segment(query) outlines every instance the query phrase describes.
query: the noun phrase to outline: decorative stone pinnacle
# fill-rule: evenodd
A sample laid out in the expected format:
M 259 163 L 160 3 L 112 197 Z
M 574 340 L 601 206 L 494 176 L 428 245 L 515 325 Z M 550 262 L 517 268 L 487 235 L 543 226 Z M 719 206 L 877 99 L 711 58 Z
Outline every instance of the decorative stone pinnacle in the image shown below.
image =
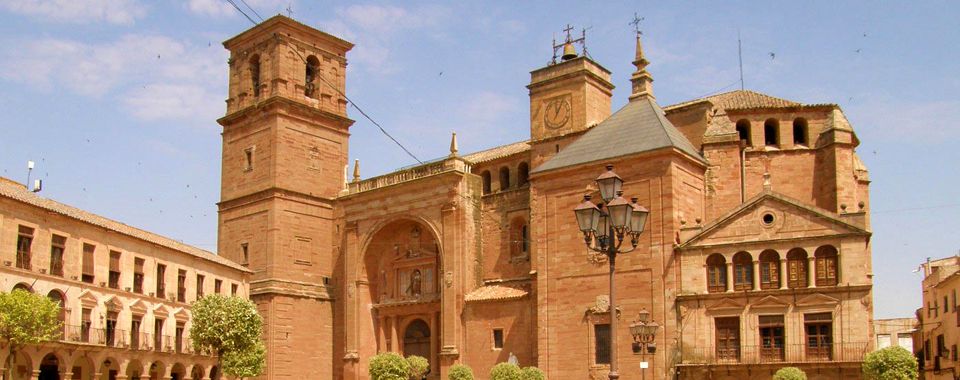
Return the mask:
M 360 170 L 359 159 L 355 159 L 354 169 L 353 174 L 353 182 L 359 182 L 360 180 Z
M 631 75 L 632 89 L 632 93 L 629 98 L 631 101 L 646 96 L 653 97 L 653 90 L 652 86 L 653 78 L 646 69 L 649 62 L 644 55 L 642 47 L 641 34 L 637 31 L 636 38 L 636 44 L 635 59 L 633 63 L 636 67 L 636 71 Z
M 456 136 L 456 132 L 453 132 L 452 135 L 450 145 L 450 157 L 454 157 L 458 156 L 458 145 Z

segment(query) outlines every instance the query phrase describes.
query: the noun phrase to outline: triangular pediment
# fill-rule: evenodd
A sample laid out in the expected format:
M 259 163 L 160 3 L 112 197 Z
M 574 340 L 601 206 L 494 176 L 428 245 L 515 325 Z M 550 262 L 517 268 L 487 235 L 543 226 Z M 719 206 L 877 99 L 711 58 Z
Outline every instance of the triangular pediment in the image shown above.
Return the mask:
M 190 316 L 189 312 L 184 308 L 180 307 L 182 308 L 178 308 L 174 314 L 175 319 L 179 321 L 185 321 L 189 320 Z
M 154 316 L 166 318 L 168 318 L 170 314 L 170 312 L 169 308 L 162 304 L 158 304 L 153 307 L 153 312 Z
M 145 314 L 149 310 L 149 306 L 142 300 L 138 299 L 129 305 L 130 310 L 133 314 L 137 314 L 141 315 Z
M 79 297 L 82 307 L 89 309 L 92 309 L 97 306 L 98 300 L 96 296 L 90 290 L 86 289 L 80 293 Z
M 842 220 L 840 215 L 801 202 L 771 191 L 765 191 L 737 208 L 705 226 L 702 231 L 681 244 L 681 248 L 787 239 L 824 237 L 840 235 L 858 234 L 869 235 L 868 231 Z
M 751 304 L 751 309 L 784 309 L 789 307 L 789 303 L 782 300 L 778 297 L 771 295 L 769 295 Z
M 796 303 L 798 307 L 817 306 L 831 306 L 839 304 L 839 299 L 832 297 L 826 295 L 821 293 L 816 293 L 807 296 L 800 299 Z
M 118 311 L 123 310 L 123 304 L 117 296 L 112 295 L 107 297 L 104 301 L 104 305 L 107 310 L 114 311 Z
M 723 299 L 716 301 L 708 306 L 706 307 L 707 311 L 713 312 L 722 311 L 741 310 L 744 308 L 745 304 L 742 302 L 728 298 L 723 298 Z

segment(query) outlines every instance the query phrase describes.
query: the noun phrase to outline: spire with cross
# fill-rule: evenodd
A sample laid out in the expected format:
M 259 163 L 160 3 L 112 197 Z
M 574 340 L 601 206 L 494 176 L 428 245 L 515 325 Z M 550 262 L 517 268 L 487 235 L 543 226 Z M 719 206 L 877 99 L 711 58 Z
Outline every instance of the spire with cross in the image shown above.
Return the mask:
M 650 63 L 645 57 L 642 49 L 640 23 L 645 19 L 639 16 L 635 12 L 633 19 L 629 24 L 634 26 L 636 37 L 635 58 L 633 63 L 636 67 L 636 71 L 631 75 L 632 88 L 632 92 L 629 98 L 631 101 L 637 99 L 648 96 L 653 98 L 653 91 L 652 86 L 653 78 L 645 67 Z

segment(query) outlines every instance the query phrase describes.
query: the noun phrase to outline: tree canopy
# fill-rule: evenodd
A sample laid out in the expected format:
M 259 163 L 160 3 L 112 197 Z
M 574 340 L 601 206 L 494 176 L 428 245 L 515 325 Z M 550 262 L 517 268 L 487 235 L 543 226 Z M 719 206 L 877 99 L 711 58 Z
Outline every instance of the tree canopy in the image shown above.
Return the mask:
M 866 379 L 875 380 L 910 380 L 917 379 L 918 375 L 918 365 L 915 357 L 908 351 L 900 347 L 892 346 L 868 354 L 863 362 L 862 369 Z
M 16 289 L 9 293 L 0 292 L 0 338 L 8 343 L 9 353 L 7 365 L 9 379 L 12 374 L 13 363 L 17 351 L 24 346 L 38 344 L 58 339 L 63 325 L 59 320 L 60 305 L 47 297 L 18 289 Z
M 243 377 L 255 377 L 263 372 L 266 350 L 261 338 L 263 321 L 252 302 L 246 299 L 213 294 L 201 298 L 192 305 L 192 324 L 189 335 L 196 350 L 209 349 L 218 355 L 221 371 L 232 376 Z

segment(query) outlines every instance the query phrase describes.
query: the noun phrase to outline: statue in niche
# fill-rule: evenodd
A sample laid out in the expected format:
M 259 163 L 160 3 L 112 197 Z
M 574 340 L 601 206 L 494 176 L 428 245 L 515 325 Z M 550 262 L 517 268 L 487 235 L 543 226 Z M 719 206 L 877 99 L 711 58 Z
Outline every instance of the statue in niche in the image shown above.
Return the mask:
M 415 297 L 419 297 L 422 293 L 421 289 L 422 285 L 421 270 L 417 269 L 412 272 L 412 274 L 406 292 L 409 296 Z
M 413 258 L 421 256 L 420 247 L 421 249 L 420 238 L 421 234 L 418 226 L 414 226 L 410 233 L 410 244 L 408 245 L 407 258 Z

